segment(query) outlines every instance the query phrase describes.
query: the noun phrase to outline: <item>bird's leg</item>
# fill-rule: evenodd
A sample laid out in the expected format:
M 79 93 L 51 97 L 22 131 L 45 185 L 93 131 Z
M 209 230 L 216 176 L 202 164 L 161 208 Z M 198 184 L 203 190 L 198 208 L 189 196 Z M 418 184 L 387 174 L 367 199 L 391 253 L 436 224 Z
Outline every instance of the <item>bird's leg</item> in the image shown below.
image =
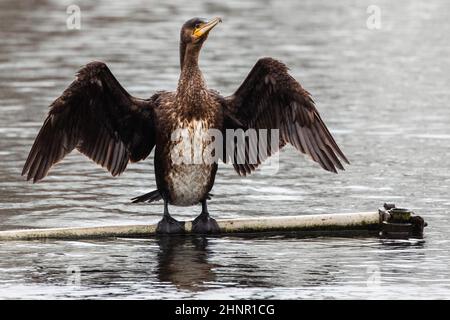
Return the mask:
M 185 227 L 183 222 L 178 221 L 172 217 L 169 213 L 168 206 L 168 202 L 165 198 L 164 201 L 164 212 L 162 220 L 160 221 L 159 222 L 157 226 L 156 233 L 163 234 L 184 233 L 185 231 Z
M 202 211 L 200 215 L 194 219 L 193 223 L 192 224 L 192 231 L 195 233 L 208 234 L 215 233 L 219 233 L 220 231 L 219 227 L 215 219 L 211 218 L 208 211 L 206 199 L 205 198 L 202 202 Z

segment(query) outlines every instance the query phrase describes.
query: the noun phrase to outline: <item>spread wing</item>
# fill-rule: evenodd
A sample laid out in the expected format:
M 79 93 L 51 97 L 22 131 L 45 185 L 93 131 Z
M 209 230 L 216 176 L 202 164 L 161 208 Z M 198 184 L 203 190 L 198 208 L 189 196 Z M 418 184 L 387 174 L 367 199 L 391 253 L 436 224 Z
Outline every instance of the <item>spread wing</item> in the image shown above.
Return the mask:
M 129 161 L 135 162 L 147 157 L 154 146 L 155 142 L 153 110 L 155 106 L 154 99 L 146 100 L 137 99 L 129 95 L 116 79 L 106 65 L 100 62 L 92 62 L 81 69 L 78 73 L 76 78 L 64 92 L 51 104 L 49 113 L 34 142 L 23 169 L 22 175 L 27 175 L 27 180 L 39 181 L 46 176 L 50 168 L 75 148 L 108 170 L 114 177 L 124 171 Z
M 291 144 L 298 150 L 308 155 L 324 169 L 333 172 L 337 172 L 336 168 L 344 170 L 340 159 L 348 163 L 347 159 L 337 144 L 321 118 L 309 93 L 292 77 L 288 73 L 287 67 L 282 63 L 271 58 L 263 58 L 258 61 L 242 84 L 232 96 L 225 98 L 226 109 L 230 115 L 225 114 L 224 124 L 225 128 L 234 129 L 240 127 L 245 130 L 250 129 L 279 129 L 279 141 L 272 148 L 269 143 L 266 152 L 258 152 L 259 157 L 257 163 L 249 163 L 247 156 L 244 163 L 237 163 L 233 161 L 234 169 L 241 175 L 245 175 L 256 169 L 259 164 L 272 154 L 276 152 L 287 143 Z M 235 150 L 233 154 L 225 160 L 238 156 L 239 151 Z M 245 152 L 253 147 L 247 144 Z M 241 127 L 235 124 L 241 122 Z

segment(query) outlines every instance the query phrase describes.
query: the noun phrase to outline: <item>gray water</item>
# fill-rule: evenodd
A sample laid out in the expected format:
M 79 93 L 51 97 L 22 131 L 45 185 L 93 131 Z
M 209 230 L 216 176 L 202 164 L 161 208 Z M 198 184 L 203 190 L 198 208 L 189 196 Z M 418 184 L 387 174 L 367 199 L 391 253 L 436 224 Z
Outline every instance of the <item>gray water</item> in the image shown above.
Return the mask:
M 157 90 L 175 88 L 178 76 L 178 38 L 180 25 L 192 16 L 222 16 L 223 22 L 211 34 L 202 52 L 201 66 L 209 86 L 227 95 L 235 90 L 260 56 L 273 56 L 283 61 L 291 68 L 291 73 L 312 94 L 323 117 L 352 164 L 339 175 L 327 173 L 290 147 L 281 151 L 278 175 L 258 173 L 246 178 L 239 178 L 229 166 L 221 165 L 209 207 L 215 217 L 223 218 L 366 211 L 375 210 L 386 201 L 409 207 L 425 218 L 429 225 L 422 240 L 386 241 L 374 238 L 328 238 L 262 237 L 246 239 L 236 237 L 167 239 L 114 239 L 102 241 L 40 241 L 0 243 L 0 298 L 314 298 L 450 298 L 450 201 L 449 197 L 450 167 L 449 55 L 450 5 L 449 1 L 376 1 L 381 10 L 381 30 L 367 29 L 367 8 L 373 1 L 255 1 L 190 2 L 171 0 L 162 2 L 137 0 L 117 1 L 77 1 L 82 13 L 81 30 L 68 30 L 66 26 L 66 8 L 72 1 L 18 0 L 0 0 L 0 229 L 150 223 L 159 221 L 162 205 L 132 205 L 128 199 L 155 188 L 152 159 L 130 165 L 122 176 L 115 178 L 76 151 L 55 167 L 44 181 L 35 185 L 26 182 L 20 173 L 28 152 L 50 104 L 72 80 L 76 69 L 92 60 L 104 60 L 122 84 L 133 95 L 147 97 Z M 200 212 L 200 207 L 170 208 L 177 219 L 192 219 Z

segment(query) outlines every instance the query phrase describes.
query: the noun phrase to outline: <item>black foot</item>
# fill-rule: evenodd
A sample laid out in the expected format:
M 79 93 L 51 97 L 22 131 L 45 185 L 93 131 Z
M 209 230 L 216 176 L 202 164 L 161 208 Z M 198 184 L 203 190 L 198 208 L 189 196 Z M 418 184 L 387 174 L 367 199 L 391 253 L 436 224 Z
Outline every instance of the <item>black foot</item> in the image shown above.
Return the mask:
M 184 222 L 180 222 L 170 216 L 164 216 L 162 220 L 160 221 L 159 222 L 157 226 L 156 233 L 161 234 L 180 234 L 185 232 L 185 227 Z
M 211 218 L 208 213 L 202 213 L 196 218 L 195 218 L 192 224 L 192 232 L 202 234 L 216 234 L 220 232 L 220 229 L 215 219 Z

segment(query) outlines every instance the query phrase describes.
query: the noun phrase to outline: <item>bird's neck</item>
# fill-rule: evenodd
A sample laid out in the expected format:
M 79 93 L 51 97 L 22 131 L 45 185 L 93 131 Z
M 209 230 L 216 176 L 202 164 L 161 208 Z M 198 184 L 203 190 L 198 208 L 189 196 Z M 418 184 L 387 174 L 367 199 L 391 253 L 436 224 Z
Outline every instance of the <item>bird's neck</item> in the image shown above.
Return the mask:
M 196 101 L 190 101 L 198 99 L 198 95 L 205 89 L 206 89 L 206 85 L 201 71 L 198 64 L 199 52 L 201 51 L 197 48 L 187 47 L 184 51 L 184 59 L 181 59 L 181 72 L 180 77 L 178 82 L 177 95 L 178 97 L 183 99 L 187 103 Z

